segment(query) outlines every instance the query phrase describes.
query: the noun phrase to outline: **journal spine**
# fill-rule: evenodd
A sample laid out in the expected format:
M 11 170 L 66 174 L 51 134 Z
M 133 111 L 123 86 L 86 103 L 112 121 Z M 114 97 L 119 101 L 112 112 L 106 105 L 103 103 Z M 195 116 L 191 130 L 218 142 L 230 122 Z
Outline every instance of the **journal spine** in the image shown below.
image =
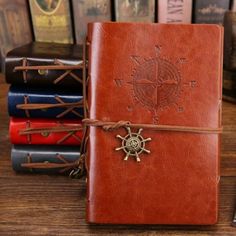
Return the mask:
M 86 148 L 88 152 L 86 160 L 85 159 L 86 163 L 87 183 L 87 191 L 86 198 L 87 196 L 86 212 L 86 216 L 87 222 L 90 222 L 91 220 L 92 210 L 90 204 L 90 191 L 91 185 L 90 180 L 90 156 L 89 152 L 91 143 L 89 141 Z M 92 58 L 92 36 L 93 26 L 90 24 L 88 24 L 88 31 L 87 44 L 88 66 L 88 72 L 87 77 L 90 78 L 91 78 L 91 64 L 94 57 Z M 86 115 L 90 116 L 90 106 L 91 102 L 90 97 L 90 96 L 87 97 L 88 109 L 88 110 Z M 90 131 L 90 127 L 88 127 L 87 134 L 89 138 Z M 88 84 L 90 84 L 92 80 L 88 80 Z M 91 88 L 91 86 L 87 85 L 88 88 Z M 89 92 L 88 90 L 88 94 L 91 94 L 90 90 Z
M 192 0 L 169 0 L 165 1 L 158 1 L 158 23 L 191 23 L 192 17 Z
M 222 25 L 223 23 L 224 15 L 227 10 L 229 10 L 230 4 L 230 0 L 223 0 L 225 1 L 219 0 L 195 0 L 194 3 L 194 8 L 193 19 L 194 23 L 199 23 L 214 24 L 218 24 Z
M 74 20 L 74 28 L 76 39 L 76 43 L 79 44 L 83 44 L 87 33 L 87 23 L 89 22 L 100 21 L 98 22 L 105 21 L 110 21 L 111 19 L 111 5 L 110 0 L 90 1 L 82 1 L 74 0 L 72 1 Z

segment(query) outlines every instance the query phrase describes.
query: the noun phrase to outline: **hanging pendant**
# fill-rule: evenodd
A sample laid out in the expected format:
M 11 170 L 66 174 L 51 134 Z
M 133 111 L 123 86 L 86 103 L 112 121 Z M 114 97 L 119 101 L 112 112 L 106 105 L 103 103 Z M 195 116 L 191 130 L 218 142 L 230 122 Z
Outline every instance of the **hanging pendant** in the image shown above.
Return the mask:
M 139 129 L 137 133 L 131 131 L 130 127 L 126 127 L 128 134 L 124 137 L 123 137 L 119 135 L 115 136 L 120 139 L 121 139 L 121 146 L 116 148 L 115 150 L 117 151 L 122 150 L 124 151 L 126 155 L 124 159 L 125 160 L 129 160 L 127 159 L 131 156 L 135 158 L 137 162 L 140 162 L 141 161 L 140 156 L 142 153 L 146 153 L 149 154 L 150 152 L 150 150 L 148 150 L 145 148 L 146 142 L 151 141 L 151 138 L 143 138 L 141 134 L 141 133 L 143 129 Z

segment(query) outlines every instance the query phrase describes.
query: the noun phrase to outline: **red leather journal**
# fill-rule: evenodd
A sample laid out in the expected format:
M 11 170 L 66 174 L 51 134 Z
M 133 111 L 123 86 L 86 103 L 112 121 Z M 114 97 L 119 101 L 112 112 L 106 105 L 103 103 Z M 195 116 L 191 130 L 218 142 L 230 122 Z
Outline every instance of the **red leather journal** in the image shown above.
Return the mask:
M 93 223 L 138 224 L 213 224 L 217 222 L 219 174 L 219 134 L 221 130 L 221 108 L 222 40 L 223 32 L 222 27 L 215 25 L 187 25 L 128 23 L 94 23 L 89 25 L 88 43 L 89 48 L 88 103 L 88 119 L 84 119 L 88 127 L 88 138 L 87 165 L 88 169 L 87 216 L 87 221 Z
M 73 120 L 68 120 L 60 119 L 62 120 L 44 119 L 37 119 L 15 118 L 11 118 L 10 121 L 9 132 L 10 136 L 10 140 L 12 144 L 36 144 L 40 145 L 44 144 L 63 145 L 80 145 L 82 136 L 82 130 L 81 121 Z

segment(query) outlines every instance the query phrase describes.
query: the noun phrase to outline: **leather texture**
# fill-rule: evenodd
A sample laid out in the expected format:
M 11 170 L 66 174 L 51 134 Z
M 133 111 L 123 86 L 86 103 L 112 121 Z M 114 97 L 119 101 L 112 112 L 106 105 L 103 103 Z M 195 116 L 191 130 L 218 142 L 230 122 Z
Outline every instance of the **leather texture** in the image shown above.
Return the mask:
M 88 81 L 88 101 L 89 113 L 88 118 L 106 122 L 129 121 L 133 124 L 153 124 L 192 127 L 221 128 L 223 28 L 217 25 L 146 24 L 140 23 L 94 23 L 88 25 L 89 64 Z M 189 132 L 159 131 L 145 128 L 141 130 L 132 128 L 130 132 L 123 127 L 108 132 L 99 127 L 89 127 L 88 134 L 88 151 L 87 166 L 88 170 L 87 193 L 87 221 L 91 223 L 138 224 L 216 224 L 218 214 L 218 191 L 220 176 L 219 169 L 220 135 L 215 133 L 199 134 Z M 151 141 L 145 141 L 145 148 L 151 152 L 144 151 L 139 154 L 140 163 L 136 156 L 130 156 L 123 144 L 135 148 L 138 141 L 127 142 L 128 131 L 133 136 L 141 134 L 144 139 L 151 138 Z
M 10 121 L 9 130 L 10 140 L 12 144 L 31 144 L 44 145 L 42 144 L 49 145 L 80 145 L 82 136 L 82 129 L 80 120 L 70 120 L 62 119 L 58 120 L 54 119 L 33 119 L 19 118 L 11 117 Z M 79 127 L 77 131 L 73 130 L 78 127 Z M 28 131 L 30 133 L 21 133 Z
M 80 148 L 76 146 L 62 146 L 28 145 L 12 145 L 11 156 L 12 168 L 17 172 L 31 173 L 50 174 L 55 174 L 68 173 L 70 170 L 66 168 L 31 168 L 23 167 L 22 164 L 27 163 L 55 163 L 59 164 L 72 163 L 78 160 L 80 155 Z
M 58 118 L 79 119 L 83 118 L 82 97 L 83 99 L 82 93 L 74 91 L 69 90 L 42 88 L 31 88 L 24 86 L 19 86 L 11 85 L 8 95 L 8 111 L 10 116 L 18 117 L 45 118 Z M 60 105 L 64 104 L 64 107 L 50 107 L 50 106 L 54 104 Z M 49 107 L 45 109 L 39 104 L 43 104 L 46 108 L 48 104 Z M 31 104 L 36 106 L 32 109 L 30 109 Z M 26 105 L 25 107 L 17 107 L 19 106 Z M 77 103 L 79 105 L 72 105 Z M 29 106 L 27 110 L 27 105 Z
M 60 65 L 68 65 L 73 66 L 78 65 L 82 63 L 82 45 L 62 44 L 52 43 L 34 42 L 31 43 L 14 49 L 7 54 L 6 59 L 5 71 L 6 75 L 6 79 L 7 83 L 21 85 L 19 84 L 24 84 L 36 86 L 58 86 L 69 87 L 76 86 L 78 91 L 82 91 L 82 84 L 74 77 L 82 78 L 82 69 L 72 70 L 68 74 L 68 70 L 56 70 L 50 69 L 43 73 L 37 70 L 31 70 L 29 69 L 24 72 L 22 71 L 16 71 L 15 67 L 19 66 L 23 66 L 25 59 L 25 66 L 40 66 L 47 65 L 45 66 Z M 56 83 L 56 79 L 60 78 L 60 76 L 64 77 L 57 82 Z

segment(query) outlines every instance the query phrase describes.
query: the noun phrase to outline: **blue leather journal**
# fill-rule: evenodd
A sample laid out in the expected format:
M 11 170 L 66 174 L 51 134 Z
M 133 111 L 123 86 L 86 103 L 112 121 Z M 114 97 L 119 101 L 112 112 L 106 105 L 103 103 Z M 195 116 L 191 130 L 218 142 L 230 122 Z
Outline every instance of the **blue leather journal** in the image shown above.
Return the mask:
M 80 155 L 80 148 L 77 146 L 63 146 L 29 145 L 13 145 L 11 152 L 12 167 L 16 172 L 35 173 L 54 174 L 58 174 L 69 173 L 74 167 L 79 159 Z
M 75 119 L 79 119 L 83 118 L 83 98 L 82 93 L 78 91 L 79 92 L 64 89 L 64 90 L 53 89 L 43 88 L 31 88 L 24 86 L 19 86 L 11 85 L 8 95 L 8 111 L 10 116 L 18 117 L 45 118 L 60 118 Z

